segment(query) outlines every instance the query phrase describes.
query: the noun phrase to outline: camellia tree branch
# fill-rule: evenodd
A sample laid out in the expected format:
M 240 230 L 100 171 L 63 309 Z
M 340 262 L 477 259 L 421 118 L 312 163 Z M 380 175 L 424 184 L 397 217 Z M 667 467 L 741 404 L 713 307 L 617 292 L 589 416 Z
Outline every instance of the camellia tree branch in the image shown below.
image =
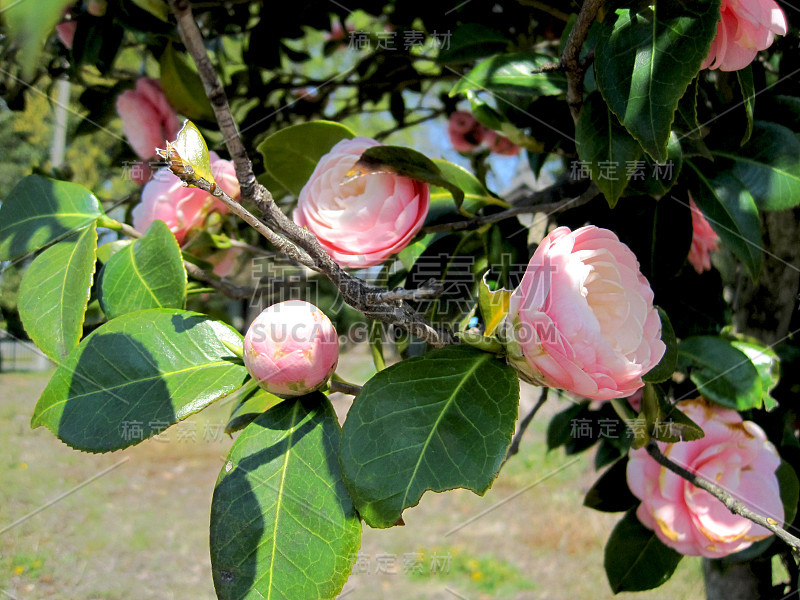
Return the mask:
M 201 33 L 192 13 L 190 3 L 186 0 L 170 0 L 170 5 L 177 19 L 180 35 L 195 63 L 227 146 L 235 165 L 243 199 L 251 201 L 257 206 L 267 224 L 255 228 L 271 241 L 276 240 L 274 232 L 279 232 L 289 242 L 308 255 L 311 260 L 300 260 L 297 252 L 291 257 L 311 268 L 326 275 L 338 288 L 346 302 L 369 317 L 399 326 L 435 347 L 440 347 L 454 342 L 453 336 L 449 332 L 437 330 L 403 301 L 389 303 L 376 300 L 385 290 L 375 288 L 348 274 L 331 258 L 313 235 L 288 219 L 274 201 L 270 192 L 256 180 L 252 165 L 239 135 L 220 81 L 206 51 Z M 205 180 L 192 179 L 187 182 L 214 194 L 241 216 L 243 207 L 233 207 L 237 203 L 228 197 L 229 203 L 223 197 L 224 192 L 217 186 L 215 191 Z M 278 250 L 293 252 L 285 243 L 279 242 Z M 251 225 L 256 226 L 252 219 L 246 219 Z
M 780 526 L 776 520 L 758 513 L 750 509 L 741 501 L 737 499 L 718 485 L 692 472 L 672 461 L 663 454 L 654 440 L 650 440 L 646 446 L 647 453 L 660 464 L 696 487 L 706 491 L 723 503 L 730 512 L 743 517 L 772 532 L 789 546 L 796 556 L 800 556 L 800 539 L 790 533 Z

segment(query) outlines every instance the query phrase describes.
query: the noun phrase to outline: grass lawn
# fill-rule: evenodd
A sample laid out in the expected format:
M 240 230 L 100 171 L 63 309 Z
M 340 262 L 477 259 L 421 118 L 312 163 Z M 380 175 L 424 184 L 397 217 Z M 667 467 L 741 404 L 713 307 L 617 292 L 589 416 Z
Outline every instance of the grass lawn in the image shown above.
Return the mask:
M 51 599 L 125 600 L 214 599 L 208 552 L 208 521 L 212 488 L 232 440 L 221 432 L 230 408 L 219 403 L 167 432 L 166 441 L 150 440 L 128 450 L 105 455 L 89 455 L 69 449 L 44 428 L 30 430 L 30 415 L 48 374 L 0 374 L 0 447 L 4 448 L 0 479 L 0 531 L 39 508 L 37 513 L 0 534 L 0 598 L 16 600 Z M 512 459 L 483 499 L 465 490 L 423 496 L 422 503 L 404 514 L 406 526 L 385 530 L 365 529 L 358 561 L 342 595 L 350 600 L 386 599 L 612 599 L 603 569 L 603 546 L 619 515 L 602 514 L 581 507 L 583 496 L 595 478 L 590 454 L 575 459 L 560 452 L 545 453 L 544 434 L 548 415 L 541 415 L 526 434 L 520 454 Z M 699 559 L 684 559 L 671 581 L 657 591 L 620 597 L 676 600 L 703 597 Z M 364 382 L 363 354 L 342 356 L 342 374 L 352 382 Z M 338 395 L 332 400 L 341 416 L 345 414 L 350 401 Z M 530 406 L 535 392 L 524 385 L 523 407 Z M 61 494 L 85 484 L 56 502 Z M 86 482 L 106 469 L 106 474 Z

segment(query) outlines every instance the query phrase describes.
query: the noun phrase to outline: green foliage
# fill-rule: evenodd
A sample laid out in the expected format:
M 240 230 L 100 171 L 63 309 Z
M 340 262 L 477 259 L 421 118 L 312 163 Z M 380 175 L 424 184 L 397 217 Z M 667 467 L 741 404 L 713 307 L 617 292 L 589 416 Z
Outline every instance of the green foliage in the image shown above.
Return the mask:
M 491 355 L 465 347 L 451 347 L 427 353 L 421 357 L 406 360 L 382 371 L 369 380 L 354 402 L 343 428 L 340 457 L 344 478 L 357 509 L 366 523 L 373 527 L 390 527 L 398 523 L 405 509 L 416 505 L 426 490 L 439 491 L 462 487 L 483 495 L 496 477 L 511 440 L 517 412 L 518 382 L 512 369 Z
M 654 5 L 620 8 L 609 14 L 603 23 L 596 51 L 595 65 L 597 84 L 611 110 L 630 133 L 654 160 L 661 162 L 667 160 L 667 148 L 671 126 L 678 103 L 706 57 L 720 17 L 720 0 L 698 0 L 690 4 L 663 2 Z
M 584 499 L 584 506 L 603 512 L 619 512 L 626 511 L 638 504 L 638 499 L 629 491 L 627 483 L 627 467 L 628 459 L 626 455 L 612 464 L 593 485 L 587 493 Z
M 753 408 L 759 408 L 762 404 L 762 384 L 759 372 L 745 353 L 735 347 L 733 343 L 723 338 L 714 336 L 696 336 L 682 340 L 679 346 L 679 358 L 681 366 L 687 370 L 692 381 L 697 387 L 697 393 L 720 405 L 737 410 L 747 410 Z
M 675 370 L 678 356 L 678 345 L 674 330 L 667 314 L 664 310 L 659 307 L 658 311 L 662 326 L 661 339 L 666 344 L 666 351 L 660 362 L 642 377 L 645 382 L 656 383 L 665 381 L 671 377 Z
M 97 246 L 97 233 L 94 227 L 87 228 L 52 246 L 37 256 L 28 268 L 20 286 L 18 303 L 20 315 L 28 335 L 45 354 L 56 362 L 63 360 L 78 344 L 83 332 L 83 324 L 92 286 L 95 269 L 95 257 Z
M 23 73 L 27 78 L 31 76 L 39 58 L 46 38 L 61 18 L 63 10 L 69 6 L 72 0 L 41 0 L 37 2 L 20 2 L 16 0 L 1 0 L 0 5 L 0 11 L 12 35 L 20 46 L 21 62 Z
M 160 77 L 164 91 L 171 105 L 180 113 L 193 120 L 211 120 L 214 116 L 213 110 L 205 93 L 201 80 L 195 71 L 191 69 L 181 54 L 174 49 L 173 45 L 169 43 L 161 56 L 160 63 Z
M 174 236 L 163 221 L 155 220 L 141 239 L 127 246 L 110 257 L 100 272 L 100 291 L 99 298 L 103 311 L 111 319 L 133 312 L 153 308 L 185 308 L 187 278 L 180 249 Z
M 0 260 L 9 260 L 39 249 L 54 241 L 61 239 L 93 224 L 102 215 L 103 211 L 94 195 L 82 186 L 68 182 L 54 180 L 36 175 L 31 175 L 22 179 L 12 190 L 0 208 Z
M 265 139 L 257 148 L 263 157 L 267 174 L 293 196 L 298 197 L 303 187 L 313 172 L 320 158 L 326 154 L 338 141 L 355 138 L 355 133 L 341 124 L 323 121 L 316 121 L 287 127 Z
M 566 79 L 563 73 L 554 70 L 542 72 L 542 67 L 554 65 L 553 57 L 545 54 L 531 53 L 522 53 L 518 54 L 504 54 L 492 57 L 480 63 L 460 80 L 449 93 L 453 95 L 471 90 L 484 91 L 509 96 L 521 96 L 531 100 L 540 96 L 549 96 L 563 94 L 566 90 Z
M 657 537 L 655 533 L 643 526 L 635 515 L 635 510 L 631 509 L 615 527 L 606 545 L 604 564 L 610 587 L 614 593 L 640 591 L 656 588 L 666 582 L 675 570 L 682 557 L 682 555 L 664 545 Z
M 173 424 L 204 408 L 215 400 L 240 387 L 246 376 L 246 371 L 222 341 L 241 346 L 241 336 L 228 326 L 196 313 L 167 309 L 152 309 L 123 315 L 101 326 L 84 339 L 59 366 L 38 401 L 31 423 L 32 427 L 45 426 L 70 447 L 89 452 L 106 452 L 131 446 L 157 434 Z
M 219 599 L 230 599 L 282 597 L 300 600 L 335 597 L 341 590 L 349 574 L 360 544 L 361 524 L 342 480 L 337 457 L 340 432 L 336 416 L 328 400 L 318 392 L 300 398 L 284 402 L 262 414 L 242 431 L 229 453 L 216 485 L 211 508 L 211 554 L 214 583 Z

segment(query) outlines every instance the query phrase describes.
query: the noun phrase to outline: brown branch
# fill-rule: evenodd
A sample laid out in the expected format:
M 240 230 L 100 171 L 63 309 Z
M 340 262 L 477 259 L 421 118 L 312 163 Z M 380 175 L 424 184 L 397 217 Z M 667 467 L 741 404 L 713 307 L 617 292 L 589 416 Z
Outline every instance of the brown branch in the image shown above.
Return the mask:
M 672 461 L 661 452 L 656 442 L 652 439 L 646 446 L 647 453 L 661 465 L 689 482 L 696 487 L 706 491 L 723 503 L 728 510 L 753 522 L 769 530 L 791 547 L 792 551 L 796 556 L 800 554 L 800 540 L 781 527 L 776 520 L 762 515 L 753 511 L 721 487 L 695 474 Z
M 276 246 L 282 252 L 291 250 L 291 245 L 304 252 L 310 257 L 311 263 L 299 262 L 327 276 L 338 289 L 347 303 L 367 316 L 399 326 L 434 346 L 439 347 L 456 341 L 449 332 L 437 330 L 405 303 L 398 305 L 375 302 L 376 293 L 384 291 L 367 284 L 347 273 L 331 258 L 312 233 L 288 219 L 274 201 L 269 191 L 256 180 L 252 167 L 234 122 L 224 90 L 206 51 L 202 36 L 187 0 L 168 0 L 177 20 L 181 38 L 195 63 L 227 146 L 235 165 L 243 199 L 253 202 L 262 214 L 263 222 L 258 219 L 245 220 L 271 241 L 283 237 L 284 246 Z M 186 182 L 196 185 L 225 201 L 223 196 L 218 194 L 203 180 L 184 178 Z M 235 212 L 241 216 L 243 208 L 239 207 Z M 294 258 L 301 258 L 300 253 L 295 252 Z M 226 203 L 234 210 L 233 205 Z
M 580 61 L 580 52 L 590 29 L 604 0 L 584 0 L 576 21 L 565 44 L 560 63 L 565 67 L 568 88 L 566 98 L 574 121 L 577 122 L 583 100 L 583 81 L 587 65 Z
M 329 388 L 331 392 L 336 392 L 349 395 L 356 396 L 362 391 L 362 387 L 333 379 L 329 383 Z
M 437 224 L 426 227 L 421 231 L 425 234 L 478 228 L 484 225 L 494 223 L 523 214 L 540 213 L 545 213 L 549 215 L 579 207 L 594 199 L 600 192 L 593 182 L 585 191 L 576 197 L 549 202 L 536 202 L 540 199 L 551 197 L 553 190 L 549 188 L 536 193 L 531 198 L 531 203 L 526 202 L 507 210 L 488 215 L 478 216 L 468 219 L 446 223 Z
M 518 430 L 514 436 L 503 463 L 507 462 L 510 458 L 518 453 L 520 448 L 521 440 L 528 427 L 539 410 L 544 404 L 548 398 L 549 388 L 547 387 L 543 387 L 538 401 L 525 417 L 521 421 Z

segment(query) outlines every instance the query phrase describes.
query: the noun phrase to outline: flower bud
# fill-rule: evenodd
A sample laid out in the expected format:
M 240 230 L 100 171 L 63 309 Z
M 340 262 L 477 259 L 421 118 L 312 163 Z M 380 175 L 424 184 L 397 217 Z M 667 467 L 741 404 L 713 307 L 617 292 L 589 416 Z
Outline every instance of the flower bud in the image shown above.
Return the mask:
M 296 300 L 290 300 L 273 305 L 261 312 L 251 324 L 244 338 L 244 361 L 250 375 L 259 382 L 261 387 L 271 393 L 281 396 L 297 396 L 309 393 L 323 386 L 335 370 L 338 360 L 338 336 L 330 320 L 319 308 L 307 302 Z

